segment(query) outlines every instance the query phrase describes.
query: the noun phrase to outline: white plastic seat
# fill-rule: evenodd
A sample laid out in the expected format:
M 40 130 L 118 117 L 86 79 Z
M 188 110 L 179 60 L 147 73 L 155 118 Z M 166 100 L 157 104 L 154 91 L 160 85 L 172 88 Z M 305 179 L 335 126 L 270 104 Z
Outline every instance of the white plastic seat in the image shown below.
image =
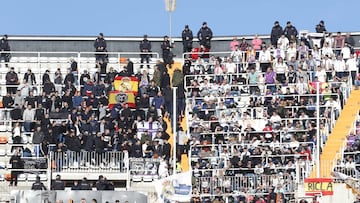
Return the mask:
M 25 174 L 20 174 L 18 177 L 18 181 L 25 181 L 27 179 L 27 175 Z
M 27 176 L 27 180 L 30 181 L 35 181 L 37 176 L 36 174 L 28 174 Z
M 4 149 L 0 149 L 0 156 L 5 156 L 6 154 L 6 150 Z
M 5 169 L 6 167 L 6 163 L 1 161 L 0 164 L 0 169 Z
M 39 176 L 41 181 L 47 181 L 47 175 L 45 174 L 40 174 Z

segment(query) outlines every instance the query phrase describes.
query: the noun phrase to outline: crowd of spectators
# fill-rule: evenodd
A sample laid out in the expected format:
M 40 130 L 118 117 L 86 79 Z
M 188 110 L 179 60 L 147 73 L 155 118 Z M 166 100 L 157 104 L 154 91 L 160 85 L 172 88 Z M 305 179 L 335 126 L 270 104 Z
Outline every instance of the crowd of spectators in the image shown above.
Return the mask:
M 289 177 L 290 182 L 296 178 L 295 166 L 300 166 L 300 177 L 306 177 L 311 170 L 313 157 L 317 142 L 316 130 L 320 127 L 320 148 L 325 143 L 330 132 L 344 105 L 344 101 L 348 97 L 349 89 L 355 83 L 358 70 L 358 58 L 353 49 L 354 44 L 352 37 L 347 33 L 345 37 L 340 33 L 334 38 L 326 31 L 323 20 L 317 27 L 318 32 L 324 33 L 322 40 L 312 39 L 304 35 L 299 37 L 296 29 L 289 21 L 284 30 L 276 21 L 272 31 L 270 45 L 263 41 L 256 35 L 251 42 L 243 38 L 240 43 L 235 36 L 230 45 L 229 54 L 216 56 L 209 53 L 194 52 L 185 62 L 183 68 L 185 79 L 189 133 L 191 137 L 189 144 L 191 151 L 191 164 L 193 171 L 194 190 L 202 201 L 215 201 L 217 192 L 225 192 L 231 195 L 239 191 L 247 192 L 253 194 L 263 189 L 267 195 L 270 187 L 276 187 L 276 184 L 261 182 L 261 176 L 274 176 Z M 282 193 L 294 192 L 285 184 L 281 184 Z M 319 113 L 316 107 L 317 86 L 319 86 Z M 316 114 L 320 114 L 320 126 L 316 125 Z M 231 181 L 235 184 L 223 185 L 225 180 Z M 253 181 L 251 185 L 247 185 L 248 181 Z M 216 185 L 216 181 L 222 182 Z
M 148 70 L 144 68 L 134 74 L 134 63 L 128 58 L 127 65 L 118 71 L 108 65 L 106 57 L 106 42 L 101 32 L 93 45 L 97 50 L 95 68 L 79 73 L 76 60 L 71 59 L 65 75 L 60 68 L 52 76 L 49 70 L 45 70 L 40 81 L 37 80 L 30 68 L 22 77 L 16 72 L 14 67 L 10 67 L 6 75 L 7 94 L 2 99 L 3 106 L 2 115 L 3 120 L 11 120 L 12 126 L 12 140 L 14 145 L 20 145 L 28 143 L 34 144 L 26 152 L 23 146 L 20 154 L 24 156 L 47 157 L 50 151 L 56 152 L 54 158 L 63 160 L 53 160 L 55 167 L 60 171 L 62 166 L 75 167 L 88 166 L 92 164 L 99 165 L 110 160 L 98 161 L 92 161 L 93 158 L 106 157 L 106 153 L 127 152 L 129 158 L 161 158 L 167 163 L 170 158 L 171 147 L 168 141 L 167 125 L 163 117 L 171 117 L 173 97 L 170 82 L 170 77 L 165 63 L 158 60 L 154 66 L 154 71 L 151 76 Z M 109 92 L 114 90 L 114 80 L 116 76 L 134 77 L 138 79 L 139 89 L 135 99 L 136 108 L 129 108 L 127 103 L 116 103 L 109 109 Z M 178 108 L 178 115 L 184 115 L 184 91 L 181 71 L 175 71 L 172 84 L 179 87 L 177 93 L 177 100 L 183 107 Z M 139 45 L 144 49 L 151 49 L 151 46 Z M 96 155 L 86 159 L 90 154 Z
M 187 133 L 182 133 L 180 153 L 190 149 L 194 181 L 194 197 L 192 201 L 198 201 L 198 196 L 205 202 L 214 200 L 206 196 L 225 192 L 231 194 L 237 191 L 244 193 L 265 193 L 267 199 L 282 198 L 285 193 L 294 191 L 295 165 L 300 165 L 302 177 L 307 173 L 312 164 L 313 151 L 317 143 L 316 129 L 320 127 L 321 137 L 321 144 L 325 142 L 334 122 L 338 117 L 348 95 L 351 81 L 355 84 L 358 67 L 358 57 L 354 49 L 354 41 L 349 33 L 344 36 L 339 32 L 334 36 L 327 32 L 323 21 L 316 26 L 316 32 L 325 34 L 321 40 L 313 39 L 305 35 L 300 36 L 296 28 L 288 21 L 284 30 L 276 21 L 272 29 L 270 44 L 256 35 L 250 42 L 243 37 L 240 43 L 235 36 L 229 47 L 229 55 L 216 56 L 209 53 L 211 46 L 212 32 L 205 21 L 197 34 L 201 47 L 193 47 L 192 40 L 194 35 L 187 25 L 182 33 L 184 52 L 193 51 L 184 62 L 182 72 L 174 74 L 172 84 L 178 87 L 177 99 L 179 118 L 187 113 L 190 139 L 187 146 L 182 142 Z M 167 126 L 163 118 L 172 114 L 172 94 L 169 74 L 166 67 L 172 64 L 172 42 L 165 36 L 161 46 L 164 62 L 156 62 L 152 76 L 145 68 L 135 74 L 133 64 L 129 59 L 127 65 L 118 71 L 108 65 L 104 35 L 100 33 L 94 44 L 96 51 L 96 64 L 92 71 L 79 73 L 76 61 L 72 58 L 64 78 L 60 69 L 51 77 L 49 71 L 45 71 L 40 82 L 36 80 L 30 68 L 21 79 L 12 66 L 6 75 L 7 95 L 3 97 L 3 118 L 13 120 L 12 140 L 14 144 L 22 144 L 29 139 L 34 146 L 30 153 L 38 157 L 47 156 L 50 150 L 60 155 L 67 154 L 66 159 L 75 155 L 79 166 L 88 163 L 80 163 L 84 153 L 93 152 L 99 155 L 111 152 L 128 152 L 129 158 L 160 158 L 167 162 L 170 158 L 169 136 L 166 132 Z M 139 82 L 139 93 L 136 98 L 136 109 L 131 109 L 125 104 L 116 104 L 110 109 L 108 100 L 109 92 L 114 90 L 114 80 L 116 76 L 136 77 Z M 142 62 L 148 63 L 151 44 L 144 35 L 144 39 L 140 44 Z M 316 126 L 316 117 L 319 113 L 321 119 L 320 126 Z M 315 111 L 317 102 L 321 105 L 319 112 Z M 320 95 L 320 100 L 316 101 L 317 90 Z M 81 88 L 77 90 L 78 80 Z M 39 90 L 36 84 L 42 84 Z M 96 161 L 95 165 L 102 164 Z

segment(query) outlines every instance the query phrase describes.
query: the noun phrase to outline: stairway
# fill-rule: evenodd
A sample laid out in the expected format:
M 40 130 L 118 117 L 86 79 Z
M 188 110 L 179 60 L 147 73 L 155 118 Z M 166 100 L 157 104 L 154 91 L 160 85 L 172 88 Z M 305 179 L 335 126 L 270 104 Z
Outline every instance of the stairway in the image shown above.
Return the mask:
M 331 167 L 331 163 L 336 157 L 336 153 L 340 152 L 341 146 L 351 129 L 355 118 L 360 108 L 360 90 L 353 90 L 336 123 L 334 128 L 327 141 L 322 151 L 320 158 L 320 178 L 330 177 Z M 316 177 L 316 166 L 312 173 L 310 177 Z
M 170 77 L 170 81 L 172 82 L 172 78 L 174 71 L 175 70 L 177 69 L 182 70 L 182 63 L 180 62 L 180 58 L 179 60 L 175 60 L 174 64 L 172 64 L 172 68 L 170 70 L 168 67 L 168 72 Z M 182 154 L 181 159 L 181 164 L 182 172 L 185 172 L 189 170 L 189 162 L 188 155 L 184 154 Z M 167 130 L 168 135 L 169 133 L 170 139 L 169 137 L 169 142 L 173 148 L 173 141 L 174 139 L 172 131 L 172 123 L 169 118 L 164 118 L 165 122 L 166 122 L 168 127 Z M 183 118 L 181 124 L 180 124 L 182 128 L 186 131 L 186 118 Z

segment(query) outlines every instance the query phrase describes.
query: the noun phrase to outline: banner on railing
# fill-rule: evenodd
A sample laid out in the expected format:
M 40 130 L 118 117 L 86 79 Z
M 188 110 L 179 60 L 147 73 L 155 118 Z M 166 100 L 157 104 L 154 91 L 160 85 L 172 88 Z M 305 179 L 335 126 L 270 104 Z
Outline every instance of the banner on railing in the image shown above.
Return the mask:
M 133 158 L 129 160 L 130 171 L 130 175 L 156 175 L 158 174 L 158 170 L 160 163 L 160 159 L 144 158 Z
M 309 196 L 312 196 L 317 194 L 328 195 L 333 195 L 334 186 L 333 179 L 329 178 L 308 178 L 304 180 L 305 190 L 305 194 Z
M 156 186 L 156 191 L 158 195 L 158 198 L 162 199 L 165 202 L 170 201 L 174 201 L 185 202 L 190 201 L 191 196 L 192 192 L 192 185 L 191 181 L 192 179 L 191 172 L 183 172 L 185 173 L 180 173 L 161 179 L 156 182 L 157 188 Z
M 140 192 L 126 191 L 66 191 L 68 190 L 62 191 L 38 191 L 28 190 L 22 191 L 16 190 L 12 190 L 10 196 L 11 194 L 11 202 L 16 203 L 25 203 L 32 202 L 37 203 L 62 202 L 66 203 L 91 202 L 105 203 L 106 202 L 115 202 L 116 200 L 120 200 L 120 202 L 125 202 L 127 201 L 133 203 L 148 203 L 146 194 L 138 193 Z
M 138 94 L 138 81 L 137 77 L 130 77 L 117 76 L 114 80 L 114 88 L 115 90 L 110 92 L 109 95 L 109 107 L 111 108 L 116 104 L 127 104 L 131 108 L 135 108 L 135 98 Z

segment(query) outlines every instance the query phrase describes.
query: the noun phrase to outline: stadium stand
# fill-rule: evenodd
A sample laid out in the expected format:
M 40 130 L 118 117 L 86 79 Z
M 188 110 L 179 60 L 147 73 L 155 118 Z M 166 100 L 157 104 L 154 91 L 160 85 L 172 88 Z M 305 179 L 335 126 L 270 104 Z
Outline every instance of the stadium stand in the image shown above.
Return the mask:
M 190 169 L 193 175 L 193 193 L 192 202 L 243 201 L 294 199 L 298 184 L 314 173 L 317 157 L 317 129 L 320 133 L 320 148 L 325 148 L 352 95 L 353 78 L 349 69 L 352 64 L 337 56 L 335 51 L 323 55 L 324 47 L 310 49 L 300 57 L 291 57 L 292 45 L 287 50 L 264 45 L 260 51 L 251 49 L 216 52 L 197 52 L 185 53 L 183 59 L 177 58 L 170 70 L 164 65 L 155 51 L 151 60 L 152 69 L 140 69 L 140 57 L 123 57 L 127 54 L 132 56 L 139 53 L 121 53 L 109 52 L 105 64 L 96 62 L 93 53 L 14 53 L 7 67 L 2 64 L 0 77 L 2 101 L 0 134 L 0 179 L 4 194 L 14 188 L 8 186 L 10 172 L 19 171 L 17 189 L 28 189 L 38 176 L 50 185 L 58 174 L 66 181 L 66 187 L 71 188 L 73 183 L 86 176 L 88 181 L 95 184 L 100 173 L 113 183 L 115 188 L 132 188 L 171 175 L 171 148 L 175 143 L 179 146 L 176 156 L 179 166 L 178 171 Z M 355 166 L 350 175 L 357 176 L 359 158 L 353 148 L 357 146 L 357 139 L 349 135 L 347 148 L 341 161 L 346 160 L 347 165 Z M 177 105 L 177 116 L 179 125 L 174 129 L 170 125 L 173 101 L 170 86 L 178 86 Z M 17 168 L 10 161 L 15 151 L 19 151 L 23 164 Z M 173 130 L 177 131 L 177 143 L 173 142 Z M 317 115 L 320 115 L 320 125 L 316 126 Z M 10 79 L 15 79 L 17 83 L 11 83 Z M 317 101 L 320 105 L 317 113 Z M 302 46 L 306 43 L 296 43 Z

